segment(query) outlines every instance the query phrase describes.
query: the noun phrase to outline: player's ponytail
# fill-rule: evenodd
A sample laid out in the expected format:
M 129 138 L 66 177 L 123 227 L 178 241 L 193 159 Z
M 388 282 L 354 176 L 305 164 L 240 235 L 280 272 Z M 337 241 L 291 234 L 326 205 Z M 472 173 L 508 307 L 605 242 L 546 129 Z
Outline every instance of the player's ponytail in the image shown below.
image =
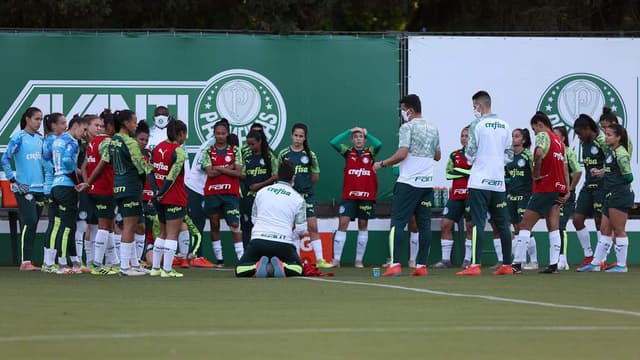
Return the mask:
M 569 147 L 568 132 L 565 126 L 557 126 L 553 128 L 553 130 L 557 130 L 561 135 L 563 139 L 562 140 L 565 146 L 565 147 Z
M 187 130 L 186 124 L 179 120 L 173 119 L 171 120 L 170 120 L 167 126 L 167 138 L 171 141 L 175 142 L 182 133 L 186 134 Z
M 35 114 L 35 113 L 39 112 L 42 113 L 40 109 L 36 107 L 29 107 L 23 114 L 20 121 L 20 129 L 23 130 L 25 129 L 27 122 L 27 118 L 32 118 Z
M 619 143 L 622 146 L 628 151 L 628 143 L 629 143 L 628 139 L 628 135 L 626 129 L 619 124 L 618 123 L 614 123 L 609 126 L 609 127 L 614 133 L 615 135 L 620 137 Z
M 124 126 L 125 123 L 130 120 L 135 113 L 130 110 L 126 109 L 124 110 L 120 110 L 116 111 L 113 115 L 114 119 L 114 125 L 116 132 L 120 132 L 120 131 Z
M 309 167 L 313 167 L 313 160 L 310 149 L 308 143 L 308 129 L 306 125 L 301 123 L 297 123 L 293 125 L 292 129 L 292 133 L 297 129 L 302 129 L 304 132 L 305 139 L 303 142 L 303 147 L 306 154 L 309 160 Z
M 43 122 L 44 126 L 45 134 L 48 134 L 53 132 L 52 125 L 57 122 L 62 115 L 61 113 L 52 113 L 44 116 Z
M 250 138 L 260 142 L 260 146 L 261 156 L 265 164 L 268 174 L 273 175 L 273 171 L 271 161 L 271 150 L 266 140 L 263 132 L 254 130 L 252 130 L 247 134 L 247 138 Z
M 590 129 L 593 133 L 597 134 L 599 131 L 598 127 L 594 120 L 588 115 L 584 114 L 580 114 L 578 118 L 575 121 L 573 127 L 575 129 Z

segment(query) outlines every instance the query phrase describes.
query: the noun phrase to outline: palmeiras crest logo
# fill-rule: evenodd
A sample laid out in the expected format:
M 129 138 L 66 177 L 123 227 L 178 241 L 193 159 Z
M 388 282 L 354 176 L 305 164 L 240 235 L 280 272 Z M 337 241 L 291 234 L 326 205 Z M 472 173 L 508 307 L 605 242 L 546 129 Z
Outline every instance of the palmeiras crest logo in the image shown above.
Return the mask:
M 574 122 L 580 114 L 585 114 L 598 121 L 604 107 L 609 107 L 616 113 L 620 124 L 625 126 L 627 113 L 622 96 L 608 81 L 594 74 L 582 73 L 573 73 L 565 76 L 555 81 L 547 88 L 539 101 L 537 109 L 546 113 L 549 117 L 554 127 L 563 125 L 572 131 Z

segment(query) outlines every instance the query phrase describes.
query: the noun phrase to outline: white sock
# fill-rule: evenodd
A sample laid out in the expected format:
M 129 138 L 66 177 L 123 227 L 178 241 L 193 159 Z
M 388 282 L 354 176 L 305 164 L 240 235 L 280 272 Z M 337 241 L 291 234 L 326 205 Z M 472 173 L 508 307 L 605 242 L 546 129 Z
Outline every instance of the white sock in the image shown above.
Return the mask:
M 223 260 L 223 254 L 222 249 L 221 240 L 215 240 L 217 241 L 212 241 L 212 246 L 214 254 L 215 254 L 216 260 Z
M 451 257 L 452 248 L 453 248 L 454 241 L 449 239 L 442 239 L 441 241 L 442 257 L 441 255 L 442 261 L 450 261 Z
M 598 265 L 605 260 L 610 247 L 612 246 L 612 238 L 609 236 L 601 235 L 600 239 L 597 244 L 593 260 L 591 263 L 593 265 Z
M 94 251 L 93 262 L 94 266 L 99 267 L 103 264 L 103 261 L 107 247 L 108 238 L 110 234 L 107 230 L 98 230 L 96 234 L 96 238 L 94 244 Z
M 617 265 L 620 266 L 626 266 L 627 257 L 628 249 L 628 245 L 629 241 L 627 236 L 622 238 L 618 238 L 616 239 L 615 250 L 617 261 Z
M 137 232 L 134 236 L 136 257 L 137 260 L 141 259 L 143 251 L 144 251 L 145 239 L 145 234 L 137 234 Z
M 54 249 L 50 249 L 46 248 L 44 249 L 45 253 L 44 260 L 45 265 L 50 266 L 54 265 L 55 261 L 56 254 L 56 250 Z
M 135 234 L 134 236 L 134 241 L 135 242 L 131 243 L 131 246 L 130 263 L 132 267 L 136 268 L 140 267 L 139 259 L 140 259 L 137 255 L 137 248 L 136 250 L 137 245 L 135 239 Z
M 94 255 L 93 256 L 94 252 L 93 246 L 94 246 L 93 240 L 85 240 L 84 243 L 84 248 L 86 256 L 86 263 L 89 264 L 93 261 Z
M 46 246 L 44 247 L 43 248 L 43 265 L 47 266 L 51 266 L 50 265 L 47 261 L 48 257 L 47 259 L 48 250 L 49 250 Z
M 409 257 L 410 261 L 416 261 L 417 256 L 419 248 L 419 232 L 411 232 L 410 235 L 410 255 Z
M 346 242 L 346 238 L 347 234 L 345 231 L 339 231 L 339 230 L 335 232 L 334 237 L 333 259 L 337 261 L 340 261 L 344 246 Z
M 120 263 L 119 255 L 119 251 L 116 246 L 115 239 L 115 233 L 109 233 L 106 247 L 105 258 L 105 263 L 112 266 Z
M 356 255 L 356 259 L 355 257 L 356 262 L 362 262 L 363 260 L 364 254 L 365 254 L 368 242 L 368 231 L 364 230 L 366 231 L 358 231 L 357 240 Z
M 134 244 L 132 243 L 126 243 L 122 242 L 120 246 L 120 266 L 122 271 L 127 271 L 130 267 L 131 256 L 133 253 Z
M 535 237 L 531 236 L 527 242 L 527 251 L 529 255 L 530 259 L 530 262 L 534 263 L 538 263 L 537 254 L 537 247 Z
M 514 252 L 514 259 L 513 263 L 521 264 L 526 262 L 526 244 L 529 240 L 531 236 L 529 230 L 520 230 L 518 235 L 515 238 L 515 244 L 513 254 Z
M 576 234 L 583 250 L 585 258 L 586 257 L 593 256 L 593 251 L 591 247 L 590 237 L 590 233 L 586 227 L 580 230 L 576 230 Z
M 180 231 L 178 237 L 178 241 L 179 253 L 180 253 L 186 256 L 189 252 L 190 242 L 190 235 L 188 230 L 183 230 L 185 231 Z
M 92 225 L 90 229 L 89 238 L 90 241 L 95 241 L 96 236 L 97 234 L 98 229 L 99 231 L 98 225 Z
M 81 220 L 76 222 L 75 242 L 76 252 L 80 259 L 82 258 L 84 243 L 84 238 L 87 228 L 87 224 L 85 220 Z
M 502 247 L 500 238 L 494 238 L 493 241 L 494 246 L 498 262 L 503 262 L 503 258 Z
M 244 246 L 242 242 L 237 242 L 235 243 L 234 244 L 234 248 L 238 259 L 242 258 L 242 257 L 244 253 Z
M 560 253 L 561 243 L 561 239 L 559 230 L 556 230 L 549 233 L 550 250 L 550 256 L 549 254 L 550 260 L 549 265 L 557 265 L 558 263 Z
M 120 234 L 113 233 L 113 237 L 114 245 L 116 249 L 117 254 L 120 254 L 120 250 L 121 242 L 122 235 Z
M 162 256 L 164 251 L 164 248 L 165 240 L 160 238 L 156 238 L 154 243 L 153 252 L 152 269 L 158 270 L 160 268 Z
M 71 256 L 69 257 L 72 263 L 72 264 L 76 264 L 80 262 L 80 257 L 76 255 L 77 256 Z
M 58 257 L 58 261 L 59 265 L 63 266 L 67 266 L 67 261 L 66 257 Z
M 316 239 L 318 240 L 312 240 L 311 243 L 317 261 L 324 260 L 323 254 L 322 243 L 320 239 Z
M 468 239 L 466 239 L 465 242 L 465 251 L 464 260 L 467 261 L 471 261 L 472 257 L 472 240 Z
M 163 270 L 166 272 L 170 272 L 172 269 L 172 265 L 178 244 L 177 240 L 170 240 L 166 239 L 168 240 L 164 240 L 164 244 L 163 255 L 164 255 L 163 262 Z

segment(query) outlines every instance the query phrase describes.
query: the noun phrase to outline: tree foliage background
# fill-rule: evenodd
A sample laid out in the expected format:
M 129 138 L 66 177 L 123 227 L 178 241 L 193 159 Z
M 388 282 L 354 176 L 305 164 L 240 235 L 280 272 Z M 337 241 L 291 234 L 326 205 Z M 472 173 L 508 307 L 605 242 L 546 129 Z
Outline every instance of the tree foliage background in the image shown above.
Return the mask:
M 0 28 L 80 28 L 103 29 L 190 29 L 256 31 L 284 34 L 299 31 L 348 31 L 367 32 L 371 31 L 450 32 L 562 32 L 619 31 L 632 32 L 640 30 L 640 1 L 633 0 L 431 0 L 164 0 L 3 0 L 0 4 Z

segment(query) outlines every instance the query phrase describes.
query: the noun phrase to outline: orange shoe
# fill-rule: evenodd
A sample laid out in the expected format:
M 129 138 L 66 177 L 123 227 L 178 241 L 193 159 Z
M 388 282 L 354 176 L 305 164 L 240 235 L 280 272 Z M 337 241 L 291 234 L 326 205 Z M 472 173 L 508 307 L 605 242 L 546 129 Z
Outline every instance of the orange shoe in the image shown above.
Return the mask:
M 402 272 L 401 266 L 399 263 L 394 265 L 389 265 L 386 270 L 383 274 L 382 276 L 384 277 L 395 276 L 400 276 Z
M 40 268 L 33 265 L 31 261 L 26 261 L 22 263 L 19 268 L 19 271 L 40 271 Z
M 191 259 L 190 266 L 198 268 L 212 268 L 215 266 L 204 257 L 196 257 L 196 258 Z
M 184 268 L 190 268 L 190 265 L 187 259 L 185 258 L 180 258 L 178 263 L 177 267 Z
M 513 275 L 512 265 L 502 265 L 494 272 L 492 273 L 495 275 Z
M 177 256 L 175 256 L 172 263 L 172 267 L 177 267 L 179 266 L 181 262 L 181 258 Z
M 420 267 L 416 267 L 414 271 L 411 274 L 411 276 L 427 276 L 428 274 L 428 272 L 426 266 L 418 266 Z
M 584 257 L 584 258 L 582 262 L 578 267 L 578 268 L 583 267 L 589 264 L 593 261 L 593 256 Z
M 481 275 L 481 268 L 479 264 L 475 264 L 477 265 L 471 265 L 462 271 L 456 273 L 456 275 L 463 276 L 477 276 Z

